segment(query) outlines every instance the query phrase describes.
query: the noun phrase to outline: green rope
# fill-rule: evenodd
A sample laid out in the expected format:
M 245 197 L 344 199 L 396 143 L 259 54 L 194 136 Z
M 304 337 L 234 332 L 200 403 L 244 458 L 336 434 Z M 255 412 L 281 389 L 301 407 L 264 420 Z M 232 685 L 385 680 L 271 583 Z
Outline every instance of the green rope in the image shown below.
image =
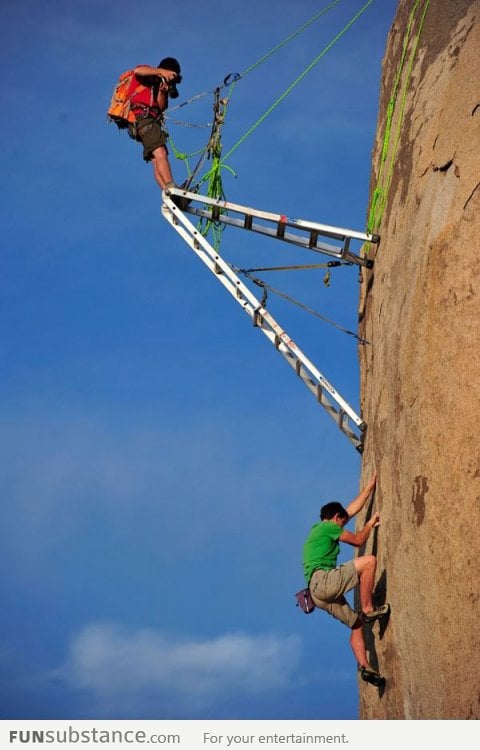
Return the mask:
M 395 77 L 389 102 L 388 102 L 379 173 L 376 186 L 373 192 L 371 205 L 367 222 L 367 229 L 369 233 L 378 232 L 386 205 L 393 175 L 396 157 L 400 140 L 401 131 L 405 114 L 405 106 L 414 62 L 421 34 L 430 0 L 425 0 L 416 35 L 411 49 L 401 96 L 399 114 L 391 152 L 390 148 L 392 123 L 396 105 L 399 86 L 407 56 L 408 49 L 417 12 L 422 0 L 416 0 L 411 10 L 405 32 L 401 57 Z M 385 177 L 384 172 L 389 156 L 389 162 Z
M 228 95 L 224 98 L 220 98 L 220 87 L 215 91 L 214 106 L 214 121 L 209 141 L 206 148 L 206 157 L 212 159 L 212 166 L 198 182 L 197 189 L 205 182 L 207 182 L 207 196 L 212 198 L 226 200 L 222 182 L 222 168 L 228 169 L 235 175 L 232 169 L 223 164 L 221 159 L 222 153 L 221 130 L 225 120 L 228 105 L 235 83 L 230 86 Z M 204 237 L 212 230 L 214 248 L 218 252 L 223 231 L 225 227 L 221 222 L 211 219 L 205 221 L 201 218 L 199 228 Z
M 330 42 L 326 46 L 320 53 L 275 101 L 257 120 L 247 131 L 231 148 L 221 162 L 226 161 L 238 148 L 257 128 L 303 79 L 334 45 L 351 27 L 361 16 L 375 0 L 368 0 L 356 14 Z
M 270 58 L 273 54 L 299 35 L 341 1 L 339 0 L 335 0 L 303 24 L 295 31 L 274 47 L 267 53 L 262 56 L 259 60 L 248 67 L 244 72 L 239 75 L 243 78 L 258 66 Z
M 177 149 L 170 135 L 169 136 L 169 142 L 176 158 L 185 162 L 188 177 L 186 186 L 190 185 L 197 173 L 203 165 L 207 158 L 214 157 L 214 165 L 202 178 L 197 184 L 196 189 L 207 180 L 212 183 L 209 187 L 208 195 L 218 197 L 222 194 L 215 185 L 219 182 L 217 177 L 219 170 L 217 163 L 221 154 L 221 146 L 214 145 L 220 138 L 220 126 L 223 122 L 226 110 L 226 106 L 229 100 L 235 84 L 235 81 L 229 84 L 229 91 L 226 97 L 222 100 L 223 106 L 222 122 L 219 122 L 218 112 L 220 91 L 224 86 L 217 87 L 213 92 L 208 92 L 214 94 L 214 121 L 210 123 L 211 131 L 207 143 L 202 148 L 188 154 Z M 189 163 L 189 159 L 200 156 L 195 168 L 191 169 Z
M 226 76 L 222 84 L 214 89 L 202 92 L 179 104 L 169 109 L 170 113 L 204 97 L 215 92 L 218 88 L 221 89 L 231 85 L 232 81 L 236 82 L 244 77 L 261 64 L 268 60 L 273 54 L 295 38 L 342 0 L 334 0 L 330 4 L 315 15 L 303 24 L 295 31 L 288 36 L 246 69 L 243 73 L 230 74 Z
M 279 49 L 296 37 L 317 20 L 340 2 L 340 0 L 334 0 L 330 4 L 302 25 L 242 73 L 235 76 L 230 86 L 228 96 L 222 101 L 223 109 L 220 118 L 218 114 L 219 92 L 226 84 L 215 89 L 215 120 L 209 141 L 202 153 L 208 153 L 208 157 L 212 159 L 212 164 L 210 168 L 198 182 L 197 189 L 207 181 L 207 196 L 215 198 L 225 199 L 222 181 L 222 169 L 226 169 L 236 176 L 234 171 L 224 163 L 237 149 L 302 80 L 334 45 L 351 27 L 375 0 L 368 0 L 355 15 L 293 82 L 284 92 L 235 144 L 222 159 L 221 128 L 225 119 L 226 110 L 236 82 L 268 59 Z M 221 236 L 224 226 L 220 223 L 209 219 L 201 230 L 205 236 L 212 229 L 214 237 L 214 247 L 218 250 Z M 176 157 L 185 161 L 189 177 L 188 182 L 192 182 L 195 174 L 204 159 L 202 156 L 195 170 L 191 171 L 188 162 L 189 155 L 179 152 L 171 142 Z
M 368 0 L 354 17 L 328 45 L 324 48 L 320 54 L 287 89 L 230 150 L 219 164 L 213 164 L 211 169 L 202 177 L 200 184 L 211 179 L 211 172 L 218 174 L 219 170 L 225 166 L 225 162 L 231 155 L 254 131 L 304 77 L 348 30 L 375 0 Z M 340 2 L 340 0 L 334 0 L 332 2 L 304 23 L 297 29 L 246 69 L 243 73 L 234 75 L 232 82 L 228 84 L 230 88 L 227 99 L 229 100 L 235 83 L 270 58 L 273 54 L 299 35 Z M 213 91 L 205 92 L 192 98 L 192 101 L 209 93 L 213 93 L 225 87 L 225 83 Z M 176 151 L 172 144 L 176 156 L 188 163 L 186 155 Z
M 195 152 L 188 154 L 184 152 L 179 151 L 176 147 L 170 134 L 169 133 L 168 139 L 168 143 L 172 148 L 175 158 L 179 160 L 184 161 L 188 176 L 190 177 L 192 173 L 189 163 L 189 159 L 199 155 L 205 152 L 203 148 Z

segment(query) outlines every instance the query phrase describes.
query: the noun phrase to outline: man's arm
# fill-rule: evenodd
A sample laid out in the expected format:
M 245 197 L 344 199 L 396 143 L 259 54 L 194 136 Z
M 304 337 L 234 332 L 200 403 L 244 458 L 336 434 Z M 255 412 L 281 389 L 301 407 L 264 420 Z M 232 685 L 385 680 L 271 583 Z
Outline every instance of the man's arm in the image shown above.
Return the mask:
M 161 68 L 154 67 L 147 65 L 139 65 L 134 69 L 134 73 L 136 76 L 143 77 L 156 76 L 164 80 L 160 82 L 156 98 L 156 102 L 161 112 L 168 108 L 168 81 L 171 80 L 178 75 L 173 71 Z
M 140 76 L 156 76 L 161 77 L 167 80 L 171 80 L 177 76 L 177 72 L 166 69 L 154 67 L 147 65 L 138 65 L 134 70 L 135 75 Z
M 380 517 L 377 511 L 359 532 L 351 532 L 344 530 L 338 540 L 344 542 L 356 547 L 359 547 L 366 542 L 373 528 L 378 526 L 380 522 Z
M 368 498 L 375 487 L 376 483 L 376 475 L 374 475 L 366 486 L 359 494 L 348 506 L 346 509 L 348 514 L 350 518 L 356 515 L 364 506 Z
M 156 101 L 159 108 L 162 113 L 167 109 L 168 105 L 168 84 L 164 83 L 161 83 L 158 92 Z

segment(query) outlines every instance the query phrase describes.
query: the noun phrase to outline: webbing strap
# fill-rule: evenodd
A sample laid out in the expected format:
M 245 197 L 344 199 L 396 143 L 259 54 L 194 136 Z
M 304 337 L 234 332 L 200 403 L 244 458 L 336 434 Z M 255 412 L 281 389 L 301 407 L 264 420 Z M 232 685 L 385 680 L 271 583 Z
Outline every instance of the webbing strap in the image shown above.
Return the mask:
M 261 304 L 265 306 L 267 291 L 270 291 L 285 300 L 299 307 L 299 308 L 341 331 L 346 334 L 351 336 L 357 340 L 360 344 L 371 344 L 368 340 L 359 336 L 356 332 L 350 330 L 318 312 L 291 296 L 270 285 L 261 279 L 252 275 L 249 271 L 232 266 L 233 270 L 238 273 L 242 273 L 245 277 L 250 278 L 251 281 L 264 290 L 265 301 Z

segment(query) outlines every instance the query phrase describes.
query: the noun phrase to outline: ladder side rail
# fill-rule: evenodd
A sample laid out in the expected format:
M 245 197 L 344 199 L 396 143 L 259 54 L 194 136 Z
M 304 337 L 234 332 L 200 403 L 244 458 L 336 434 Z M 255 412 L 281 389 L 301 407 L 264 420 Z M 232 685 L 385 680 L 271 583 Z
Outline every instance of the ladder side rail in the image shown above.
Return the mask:
M 289 336 L 279 325 L 273 317 L 265 308 L 261 308 L 258 313 L 269 325 L 276 334 L 278 338 L 291 354 L 296 357 L 310 374 L 318 383 L 344 411 L 361 430 L 365 425 L 364 421 L 359 417 L 353 409 L 343 398 L 334 387 L 320 371 Z
M 215 198 L 205 196 L 176 187 L 168 188 L 168 194 L 182 196 L 192 201 L 203 203 L 219 210 L 214 214 L 222 221 L 221 209 L 243 214 L 250 214 L 257 218 L 266 220 L 277 224 L 280 223 L 308 231 L 314 230 L 326 236 L 343 240 L 347 237 L 365 242 L 378 243 L 378 236 L 345 228 L 294 218 L 281 214 L 268 212 Z
M 315 244 L 311 245 L 309 237 L 304 237 L 287 232 L 280 238 L 276 229 L 251 222 L 247 228 L 244 221 L 227 215 L 223 215 L 221 221 L 226 225 L 244 229 L 248 228 L 248 231 L 279 239 L 306 249 L 323 253 L 339 259 L 343 258 L 345 255 L 344 247 L 329 245 L 326 243 L 322 243 L 317 240 Z M 185 212 L 189 214 L 212 220 L 212 215 L 210 211 L 188 207 Z M 358 257 L 357 262 L 363 260 Z
M 344 413 L 342 409 L 337 410 L 328 400 L 323 389 L 319 384 L 315 383 L 302 365 L 295 358 L 290 352 L 277 349 L 294 371 L 299 378 L 310 391 L 317 401 L 327 412 L 336 423 L 339 428 L 353 444 L 357 451 L 362 452 L 363 450 L 364 432 L 366 428 L 365 422 L 361 426 L 351 425 L 348 420 L 350 418 Z M 358 432 L 354 432 L 357 426 Z
M 363 242 L 368 241 L 373 243 L 378 242 L 375 235 L 370 234 L 347 228 L 336 227 L 315 222 L 299 219 L 293 220 L 292 218 L 290 226 L 308 230 L 314 230 L 325 236 L 344 240 L 347 238 L 359 240 Z
M 254 322 L 263 332 L 275 347 L 296 370 L 306 385 L 312 384 L 316 397 L 320 388 L 322 394 L 325 390 L 329 395 L 360 430 L 365 430 L 365 424 L 362 420 L 316 367 L 310 361 L 259 301 L 241 281 L 230 267 L 174 204 L 169 201 L 161 208 L 164 216 L 231 294 Z M 340 428 L 350 437 L 342 424 L 336 419 Z M 303 367 L 302 376 L 298 370 L 297 362 Z M 324 399 L 319 398 L 320 403 L 325 407 Z M 338 412 L 329 405 L 337 417 Z M 314 384 L 316 378 L 318 385 Z
M 359 452 L 363 452 L 364 436 L 366 425 L 363 421 L 360 426 L 354 425 L 350 425 L 348 415 L 342 410 L 337 411 L 330 403 L 326 397 L 322 387 L 314 382 L 305 370 L 302 365 L 298 366 L 299 362 L 295 362 L 295 358 L 288 352 L 279 351 L 283 355 L 287 362 L 296 372 L 298 376 L 323 408 L 327 411 L 337 424 L 339 428 L 348 438 Z M 355 432 L 355 427 L 359 429 L 359 433 Z
M 202 234 L 195 228 L 175 205 L 169 201 L 166 205 L 167 209 L 162 208 L 163 215 L 182 237 L 192 248 L 197 255 L 210 269 L 237 300 L 243 298 L 246 304 L 250 304 L 250 315 L 253 319 L 254 312 L 261 307 L 259 301 L 225 261 L 214 249 Z

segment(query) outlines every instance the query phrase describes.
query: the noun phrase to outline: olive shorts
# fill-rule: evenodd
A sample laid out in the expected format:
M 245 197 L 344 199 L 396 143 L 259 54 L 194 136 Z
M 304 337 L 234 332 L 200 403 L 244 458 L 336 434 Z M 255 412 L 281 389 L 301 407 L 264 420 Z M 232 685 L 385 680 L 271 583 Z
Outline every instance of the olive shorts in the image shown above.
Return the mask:
M 309 586 L 313 601 L 317 607 L 324 610 L 350 628 L 355 624 L 359 616 L 350 606 L 344 596 L 345 593 L 355 587 L 359 581 L 359 577 L 353 561 L 351 561 L 331 570 L 316 570 L 312 575 Z
M 158 148 L 162 146 L 166 148 L 166 144 L 168 139 L 168 134 L 163 130 L 159 121 L 150 117 L 138 117 L 133 125 L 129 126 L 129 133 L 134 139 L 141 142 L 143 146 L 143 157 L 146 162 L 150 161 L 153 157 L 153 152 Z

